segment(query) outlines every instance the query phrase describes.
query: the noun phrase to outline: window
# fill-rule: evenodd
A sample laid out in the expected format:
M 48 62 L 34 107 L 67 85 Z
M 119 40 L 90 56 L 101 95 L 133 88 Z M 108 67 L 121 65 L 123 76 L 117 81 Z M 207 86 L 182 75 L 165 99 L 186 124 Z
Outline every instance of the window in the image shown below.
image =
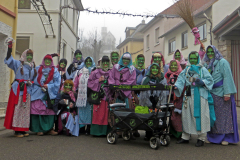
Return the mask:
M 176 49 L 175 50 L 176 46 L 176 41 L 174 37 L 173 39 L 169 40 L 169 53 L 171 53 L 175 51 Z
M 31 4 L 30 0 L 18 0 L 18 9 L 30 9 L 31 5 Z
M 128 46 L 126 46 L 126 52 L 128 52 Z
M 159 44 L 159 38 L 158 40 L 159 34 L 159 26 L 156 30 L 155 28 L 155 43 L 158 44 Z
M 187 42 L 188 44 L 188 36 L 187 31 L 183 33 L 182 34 L 182 48 L 186 48 L 188 46 Z
M 198 27 L 200 35 L 200 40 L 203 40 L 207 38 L 207 32 L 206 27 L 206 23 L 205 23 L 203 24 L 202 24 L 199 26 Z
M 66 45 L 67 44 L 63 43 L 63 58 L 66 58 Z
M 148 51 L 149 47 L 149 35 L 147 35 L 146 40 L 146 48 Z
M 68 8 L 64 8 L 63 11 L 64 18 L 67 20 L 68 16 Z M 68 4 L 68 0 L 64 0 L 64 6 L 67 6 Z
M 16 51 L 18 54 L 22 54 L 26 49 L 29 49 L 30 43 L 30 37 L 18 36 L 16 39 Z

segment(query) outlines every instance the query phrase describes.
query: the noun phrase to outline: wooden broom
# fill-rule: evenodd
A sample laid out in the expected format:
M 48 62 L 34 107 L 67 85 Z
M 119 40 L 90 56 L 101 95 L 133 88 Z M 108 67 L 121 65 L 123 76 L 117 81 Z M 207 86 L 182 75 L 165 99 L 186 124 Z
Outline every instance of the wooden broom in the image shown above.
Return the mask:
M 193 9 L 192 0 L 176 0 L 177 2 L 175 4 L 176 8 L 176 12 L 180 17 L 184 19 L 184 20 L 189 26 L 192 30 L 196 27 L 194 23 L 193 13 Z M 200 39 L 200 35 L 198 39 L 198 40 L 200 43 L 204 52 L 205 52 L 205 48 L 203 44 Z

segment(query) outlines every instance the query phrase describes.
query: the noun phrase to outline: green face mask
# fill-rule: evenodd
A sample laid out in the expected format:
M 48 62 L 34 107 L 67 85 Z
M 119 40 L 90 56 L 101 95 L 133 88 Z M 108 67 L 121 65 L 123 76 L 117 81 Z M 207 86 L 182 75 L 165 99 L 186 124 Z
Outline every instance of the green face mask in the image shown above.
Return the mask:
M 157 75 L 159 71 L 158 66 L 154 65 L 151 67 L 151 74 L 155 76 Z
M 64 84 L 65 91 L 68 92 L 72 90 L 72 87 L 68 82 L 65 86 Z
M 154 59 L 154 63 L 160 64 L 159 63 L 161 62 L 161 57 L 154 57 L 153 61 Z
M 209 59 L 213 59 L 215 56 L 215 54 L 212 48 L 210 46 L 207 50 L 207 55 Z
M 189 58 L 190 60 L 190 62 L 192 65 L 196 65 L 198 62 L 198 56 L 195 54 L 191 54 Z
M 176 52 L 175 57 L 176 60 L 180 61 L 181 57 L 181 56 L 180 52 Z
M 67 65 L 63 62 L 60 63 L 60 68 L 65 68 L 66 66 Z
M 75 57 L 78 61 L 81 60 L 82 56 L 80 53 L 76 53 Z
M 46 66 L 50 66 L 52 61 L 50 60 L 52 59 L 45 59 L 44 62 Z
M 144 58 L 143 57 L 139 57 L 137 60 L 138 64 L 139 67 L 143 67 L 144 63 Z
M 114 64 L 118 63 L 118 61 L 119 57 L 117 53 L 113 53 L 111 59 L 111 60 Z
M 26 55 L 27 62 L 31 63 L 30 62 L 32 61 L 33 57 L 33 55 L 29 53 Z
M 178 66 L 176 61 L 173 61 L 170 65 L 170 69 L 172 72 L 176 72 L 178 70 Z
M 102 63 L 102 68 L 103 70 L 107 70 L 109 67 L 109 62 L 107 61 L 103 62 Z
M 86 66 L 87 68 L 92 66 L 92 60 L 88 58 L 86 61 Z
M 130 59 L 123 58 L 122 61 L 123 59 L 123 64 L 124 66 L 128 66 L 129 62 L 130 64 Z

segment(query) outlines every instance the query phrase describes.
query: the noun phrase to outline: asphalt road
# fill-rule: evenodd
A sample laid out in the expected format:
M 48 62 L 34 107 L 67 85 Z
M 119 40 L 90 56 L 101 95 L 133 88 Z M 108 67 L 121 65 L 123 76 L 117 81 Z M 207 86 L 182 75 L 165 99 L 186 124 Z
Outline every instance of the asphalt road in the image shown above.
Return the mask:
M 129 141 L 125 141 L 122 139 L 118 139 L 118 143 L 113 145 L 112 144 L 108 144 L 105 137 L 97 137 L 81 135 L 78 137 L 70 137 L 61 135 L 55 136 L 46 135 L 41 137 L 31 133 L 30 137 L 20 138 L 14 137 L 12 131 L 5 130 L 0 132 L 0 159 L 3 160 L 20 159 L 24 160 L 33 159 L 54 159 L 63 160 L 70 159 L 107 160 L 112 160 L 119 159 L 123 160 L 128 159 L 136 160 L 142 159 L 146 160 L 151 159 L 188 159 L 193 160 L 197 159 L 206 160 L 231 159 L 231 160 L 240 159 L 240 145 L 232 145 L 226 146 L 211 144 L 207 144 L 203 147 L 198 148 L 194 146 L 197 140 L 195 135 L 193 137 L 189 144 L 176 144 L 176 139 L 171 139 L 171 144 L 167 147 L 162 146 L 157 150 L 151 149 L 148 141 L 143 141 L 144 132 L 140 132 L 142 136 L 136 140 Z

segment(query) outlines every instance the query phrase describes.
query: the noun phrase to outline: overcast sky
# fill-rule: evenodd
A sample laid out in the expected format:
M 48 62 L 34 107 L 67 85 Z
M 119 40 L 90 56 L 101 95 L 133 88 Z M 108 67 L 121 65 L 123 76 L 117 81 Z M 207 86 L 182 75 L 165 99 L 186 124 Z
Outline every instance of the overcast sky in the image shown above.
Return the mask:
M 80 14 L 79 25 L 80 29 L 83 30 L 83 36 L 87 36 L 89 32 L 92 32 L 97 29 L 99 35 L 102 27 L 107 27 L 107 30 L 111 32 L 115 36 L 116 40 L 116 45 L 120 44 L 119 43 L 119 39 L 121 38 L 122 42 L 125 38 L 125 32 L 124 32 L 126 27 L 134 27 L 138 25 L 144 19 L 147 24 L 152 18 L 132 17 L 127 16 L 121 17 L 123 16 L 115 15 L 95 14 L 84 11 Z M 83 7 L 88 8 L 92 10 L 118 12 L 116 11 L 132 14 L 153 14 L 155 15 L 167 8 L 173 4 L 173 0 L 82 0 Z

